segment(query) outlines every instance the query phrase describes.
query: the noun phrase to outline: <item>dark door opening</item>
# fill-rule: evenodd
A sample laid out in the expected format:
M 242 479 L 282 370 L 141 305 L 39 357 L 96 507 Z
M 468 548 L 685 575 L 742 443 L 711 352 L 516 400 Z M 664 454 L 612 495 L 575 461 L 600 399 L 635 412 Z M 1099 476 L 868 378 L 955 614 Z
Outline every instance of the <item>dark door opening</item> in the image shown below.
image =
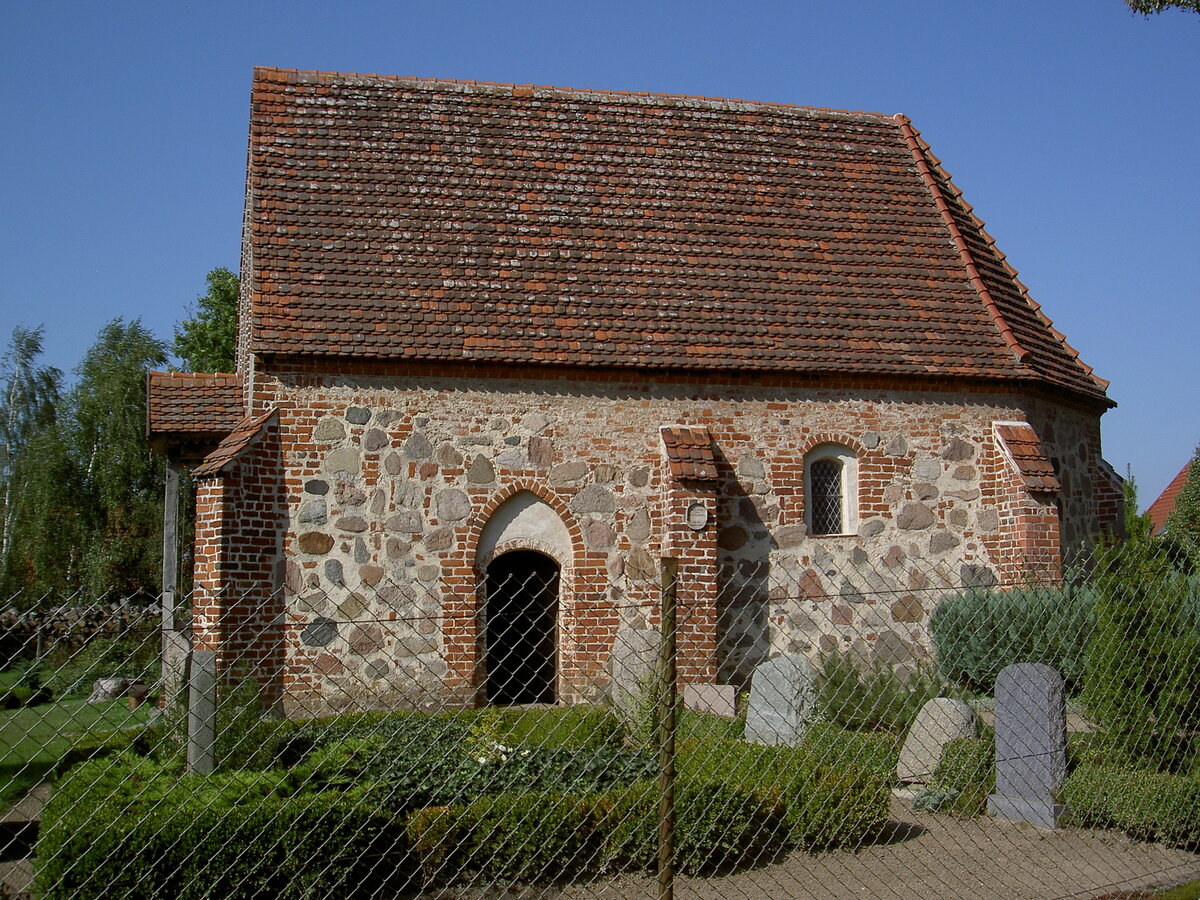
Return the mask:
M 553 559 L 533 551 L 513 551 L 498 557 L 488 566 L 486 581 L 486 695 L 489 702 L 499 704 L 550 703 L 555 701 L 556 647 L 556 631 L 559 567 Z

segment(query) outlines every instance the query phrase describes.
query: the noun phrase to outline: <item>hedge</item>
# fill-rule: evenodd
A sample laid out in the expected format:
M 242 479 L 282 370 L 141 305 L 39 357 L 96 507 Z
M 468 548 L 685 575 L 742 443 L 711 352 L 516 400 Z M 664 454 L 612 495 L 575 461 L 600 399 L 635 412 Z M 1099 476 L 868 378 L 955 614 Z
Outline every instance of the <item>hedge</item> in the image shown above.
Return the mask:
M 124 754 L 83 764 L 62 781 L 44 811 L 37 847 L 36 886 L 45 900 L 104 897 L 136 900 L 169 897 L 181 900 L 295 898 L 354 897 L 360 891 L 377 890 L 383 877 L 400 884 L 412 881 L 416 863 L 395 820 L 352 793 L 296 794 L 285 773 L 175 778 L 151 761 Z
M 1135 838 L 1189 847 L 1200 847 L 1200 778 L 1096 765 L 1081 765 L 1065 781 L 1062 799 L 1076 822 L 1082 826 L 1118 828 Z

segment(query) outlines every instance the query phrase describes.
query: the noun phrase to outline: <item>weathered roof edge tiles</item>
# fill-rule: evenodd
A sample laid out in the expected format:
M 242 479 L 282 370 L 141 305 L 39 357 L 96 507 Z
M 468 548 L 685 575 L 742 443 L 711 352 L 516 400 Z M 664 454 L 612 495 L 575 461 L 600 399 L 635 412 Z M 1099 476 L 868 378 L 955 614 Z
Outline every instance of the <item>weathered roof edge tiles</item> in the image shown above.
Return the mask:
M 1062 489 L 1051 459 L 1046 453 L 1036 432 L 1029 423 L 995 423 L 995 429 L 1007 456 L 1030 492 L 1037 493 L 1057 493 Z
M 916 378 L 961 377 L 1034 384 L 1106 406 L 1105 387 L 1045 317 L 932 153 L 905 117 L 733 100 L 256 68 L 249 157 L 246 256 L 253 274 L 244 299 L 250 351 L 266 356 L 353 357 L 372 360 L 772 373 L 799 377 L 847 372 Z
M 710 433 L 708 429 L 703 427 L 671 426 L 661 426 L 660 431 L 671 475 L 675 480 L 709 482 L 718 480 L 718 471 Z
M 276 418 L 278 410 L 274 408 L 257 416 L 248 416 L 242 419 L 201 464 L 192 470 L 192 477 L 197 478 L 212 477 L 220 474 L 230 465 L 241 457 L 262 437 L 271 421 Z
M 244 415 L 243 383 L 240 375 L 223 373 L 192 373 L 149 371 L 147 375 L 147 413 L 146 432 L 150 439 L 172 435 L 227 434 Z

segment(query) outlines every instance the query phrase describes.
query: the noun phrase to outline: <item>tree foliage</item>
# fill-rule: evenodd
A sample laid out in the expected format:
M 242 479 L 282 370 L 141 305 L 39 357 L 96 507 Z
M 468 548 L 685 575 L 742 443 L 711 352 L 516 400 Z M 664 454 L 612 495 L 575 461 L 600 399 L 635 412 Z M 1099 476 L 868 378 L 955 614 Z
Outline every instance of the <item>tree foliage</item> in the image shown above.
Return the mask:
M 216 268 L 207 273 L 208 292 L 195 300 L 197 308 L 194 314 L 180 322 L 175 331 L 173 352 L 182 359 L 184 370 L 194 372 L 233 372 L 235 364 L 236 334 L 239 284 L 237 275 L 226 268 Z
M 6 553 L 0 564 L 0 580 L 5 594 L 34 598 L 44 592 L 84 590 L 94 597 L 110 591 L 123 595 L 155 590 L 159 578 L 162 463 L 150 456 L 145 435 L 145 371 L 167 365 L 166 347 L 139 322 L 118 319 L 106 324 L 76 370 L 77 384 L 65 394 L 47 389 L 56 379 L 43 377 L 45 408 L 30 416 L 31 425 L 10 460 L 5 479 L 7 503 L 3 537 Z M 10 354 L 36 360 L 35 345 L 15 339 Z M 37 371 L 30 361 L 21 371 Z M 29 400 L 26 411 L 38 408 Z
M 1195 451 L 1184 483 L 1176 497 L 1174 508 L 1167 518 L 1165 529 L 1168 535 L 1180 542 L 1190 544 L 1193 549 L 1200 548 L 1200 444 Z
M 1153 14 L 1161 13 L 1167 9 L 1173 8 L 1200 13 L 1200 0 L 1125 0 L 1126 4 L 1133 12 L 1147 17 Z
M 3 396 L 0 400 L 0 571 L 5 567 L 10 555 L 15 528 L 23 510 L 21 485 L 24 477 L 19 471 L 20 463 L 41 432 L 53 425 L 60 393 L 62 374 L 57 368 L 39 365 L 38 360 L 42 353 L 44 332 L 42 328 L 28 329 L 17 327 L 13 332 L 9 347 L 0 359 L 0 376 L 3 380 Z

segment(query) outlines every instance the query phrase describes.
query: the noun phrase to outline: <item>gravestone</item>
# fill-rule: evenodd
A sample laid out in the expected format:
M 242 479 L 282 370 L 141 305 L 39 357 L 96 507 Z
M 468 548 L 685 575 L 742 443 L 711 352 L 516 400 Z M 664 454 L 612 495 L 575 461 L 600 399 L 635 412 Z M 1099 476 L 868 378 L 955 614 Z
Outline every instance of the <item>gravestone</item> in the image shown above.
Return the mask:
M 996 817 L 1053 829 L 1065 808 L 1053 800 L 1066 775 L 1066 730 L 1063 680 L 1057 671 L 1048 665 L 1024 663 L 1011 665 L 1001 671 L 996 681 L 996 789 L 988 799 L 988 812 Z
M 904 741 L 897 767 L 897 779 L 904 783 L 927 783 L 938 767 L 946 746 L 951 740 L 978 737 L 978 724 L 976 714 L 966 703 L 950 698 L 935 698 L 923 705 Z
M 803 738 L 814 711 L 815 699 L 815 668 L 802 653 L 774 657 L 756 667 L 753 674 L 744 735 L 747 741 L 763 744 L 799 744 Z
M 709 714 L 731 719 L 736 717 L 735 689 L 734 685 L 700 684 L 682 684 L 682 699 L 686 707 L 697 712 Z
M 608 664 L 608 673 L 610 677 L 610 700 L 619 711 L 626 714 L 636 713 L 641 694 L 648 688 L 656 670 L 662 639 L 659 631 L 640 629 L 624 629 L 618 632 Z

